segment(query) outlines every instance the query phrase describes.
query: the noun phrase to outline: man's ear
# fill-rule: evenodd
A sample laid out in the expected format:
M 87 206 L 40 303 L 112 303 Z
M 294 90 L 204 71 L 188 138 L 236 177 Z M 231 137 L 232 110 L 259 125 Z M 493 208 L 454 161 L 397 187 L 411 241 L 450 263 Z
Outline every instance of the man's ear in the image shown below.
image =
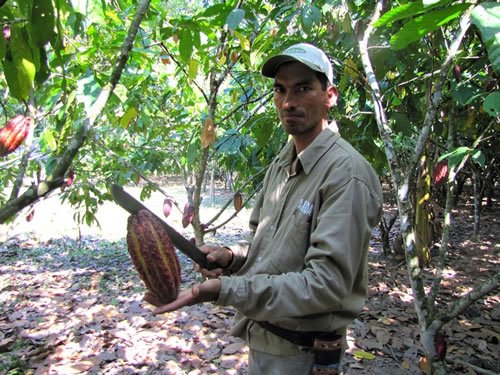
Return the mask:
M 338 96 L 338 91 L 336 87 L 332 85 L 327 88 L 327 103 L 329 108 L 330 108 L 336 105 Z

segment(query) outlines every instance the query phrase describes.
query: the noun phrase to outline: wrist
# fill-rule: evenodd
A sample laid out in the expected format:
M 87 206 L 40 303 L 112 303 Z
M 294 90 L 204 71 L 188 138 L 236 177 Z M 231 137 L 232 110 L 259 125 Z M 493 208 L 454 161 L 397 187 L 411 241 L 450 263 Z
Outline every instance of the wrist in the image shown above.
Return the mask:
M 218 298 L 220 293 L 221 287 L 221 283 L 219 279 L 216 278 L 207 280 L 200 285 L 200 294 L 202 294 L 202 298 L 203 302 L 207 302 L 216 301 Z
M 224 264 L 224 268 L 228 268 L 233 262 L 234 258 L 234 254 L 232 250 L 229 247 L 225 246 L 224 245 L 224 249 L 226 250 L 226 253 L 229 253 L 229 259 L 225 265 Z

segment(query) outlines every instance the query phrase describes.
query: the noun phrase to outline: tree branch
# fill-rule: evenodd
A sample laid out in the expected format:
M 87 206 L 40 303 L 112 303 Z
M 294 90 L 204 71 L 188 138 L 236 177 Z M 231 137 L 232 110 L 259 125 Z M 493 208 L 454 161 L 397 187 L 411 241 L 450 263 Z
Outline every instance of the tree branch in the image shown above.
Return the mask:
M 140 24 L 144 17 L 151 0 L 142 0 L 138 5 L 134 18 L 128 30 L 127 36 L 122 45 L 121 52 L 110 78 L 109 82 L 104 86 L 96 101 L 91 107 L 83 124 L 78 128 L 74 137 L 71 142 L 61 155 L 59 160 L 52 173 L 43 181 L 39 184 L 30 186 L 23 194 L 15 199 L 7 201 L 5 205 L 0 208 L 0 224 L 4 223 L 8 220 L 23 208 L 34 203 L 51 191 L 59 187 L 63 180 L 65 174 L 75 157 L 87 138 L 89 130 L 95 123 L 96 119 L 102 112 L 120 78 L 125 66 Z
M 454 319 L 476 301 L 488 294 L 498 289 L 500 282 L 500 272 L 497 272 L 496 274 L 463 296 L 459 297 L 456 301 L 450 304 L 448 310 L 436 317 L 436 318 L 428 328 L 430 330 L 436 330 L 436 332 L 440 329 L 447 323 Z

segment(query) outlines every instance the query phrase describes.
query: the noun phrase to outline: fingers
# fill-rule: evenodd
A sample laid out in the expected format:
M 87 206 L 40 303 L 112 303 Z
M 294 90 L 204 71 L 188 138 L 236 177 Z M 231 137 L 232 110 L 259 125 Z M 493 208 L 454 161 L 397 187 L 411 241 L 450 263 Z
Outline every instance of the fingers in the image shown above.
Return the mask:
M 204 276 L 209 279 L 220 277 L 223 273 L 224 272 L 222 268 L 217 268 L 215 269 L 210 270 L 204 269 L 200 269 L 199 272 Z
M 207 261 L 210 263 L 214 263 L 222 266 L 222 267 L 210 270 L 202 268 L 196 264 L 194 268 L 204 276 L 208 278 L 215 278 L 221 276 L 224 272 L 223 267 L 227 266 L 232 258 L 232 252 L 228 248 L 219 246 L 209 245 L 204 245 L 200 247 L 203 252 L 207 254 Z
M 200 284 L 195 284 L 189 289 L 181 292 L 175 301 L 157 308 L 151 312 L 155 315 L 176 310 L 182 307 L 204 302 L 215 301 L 218 297 L 220 292 L 221 286 L 220 280 L 216 279 L 212 279 Z
M 168 304 L 159 307 L 152 311 L 153 315 L 161 314 L 167 312 L 175 311 L 183 307 L 192 305 L 196 303 L 194 294 L 193 293 L 193 288 L 183 291 L 179 295 L 177 299 Z

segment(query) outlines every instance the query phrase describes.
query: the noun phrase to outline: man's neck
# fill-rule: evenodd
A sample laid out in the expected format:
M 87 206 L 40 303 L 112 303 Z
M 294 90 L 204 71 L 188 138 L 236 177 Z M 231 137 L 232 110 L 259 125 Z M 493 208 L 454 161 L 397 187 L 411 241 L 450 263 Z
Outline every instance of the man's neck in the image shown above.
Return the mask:
M 324 129 L 328 127 L 328 122 L 325 120 L 323 120 L 320 126 L 319 126 L 309 133 L 296 135 L 292 136 L 296 151 L 297 155 L 310 145 L 314 140 Z

